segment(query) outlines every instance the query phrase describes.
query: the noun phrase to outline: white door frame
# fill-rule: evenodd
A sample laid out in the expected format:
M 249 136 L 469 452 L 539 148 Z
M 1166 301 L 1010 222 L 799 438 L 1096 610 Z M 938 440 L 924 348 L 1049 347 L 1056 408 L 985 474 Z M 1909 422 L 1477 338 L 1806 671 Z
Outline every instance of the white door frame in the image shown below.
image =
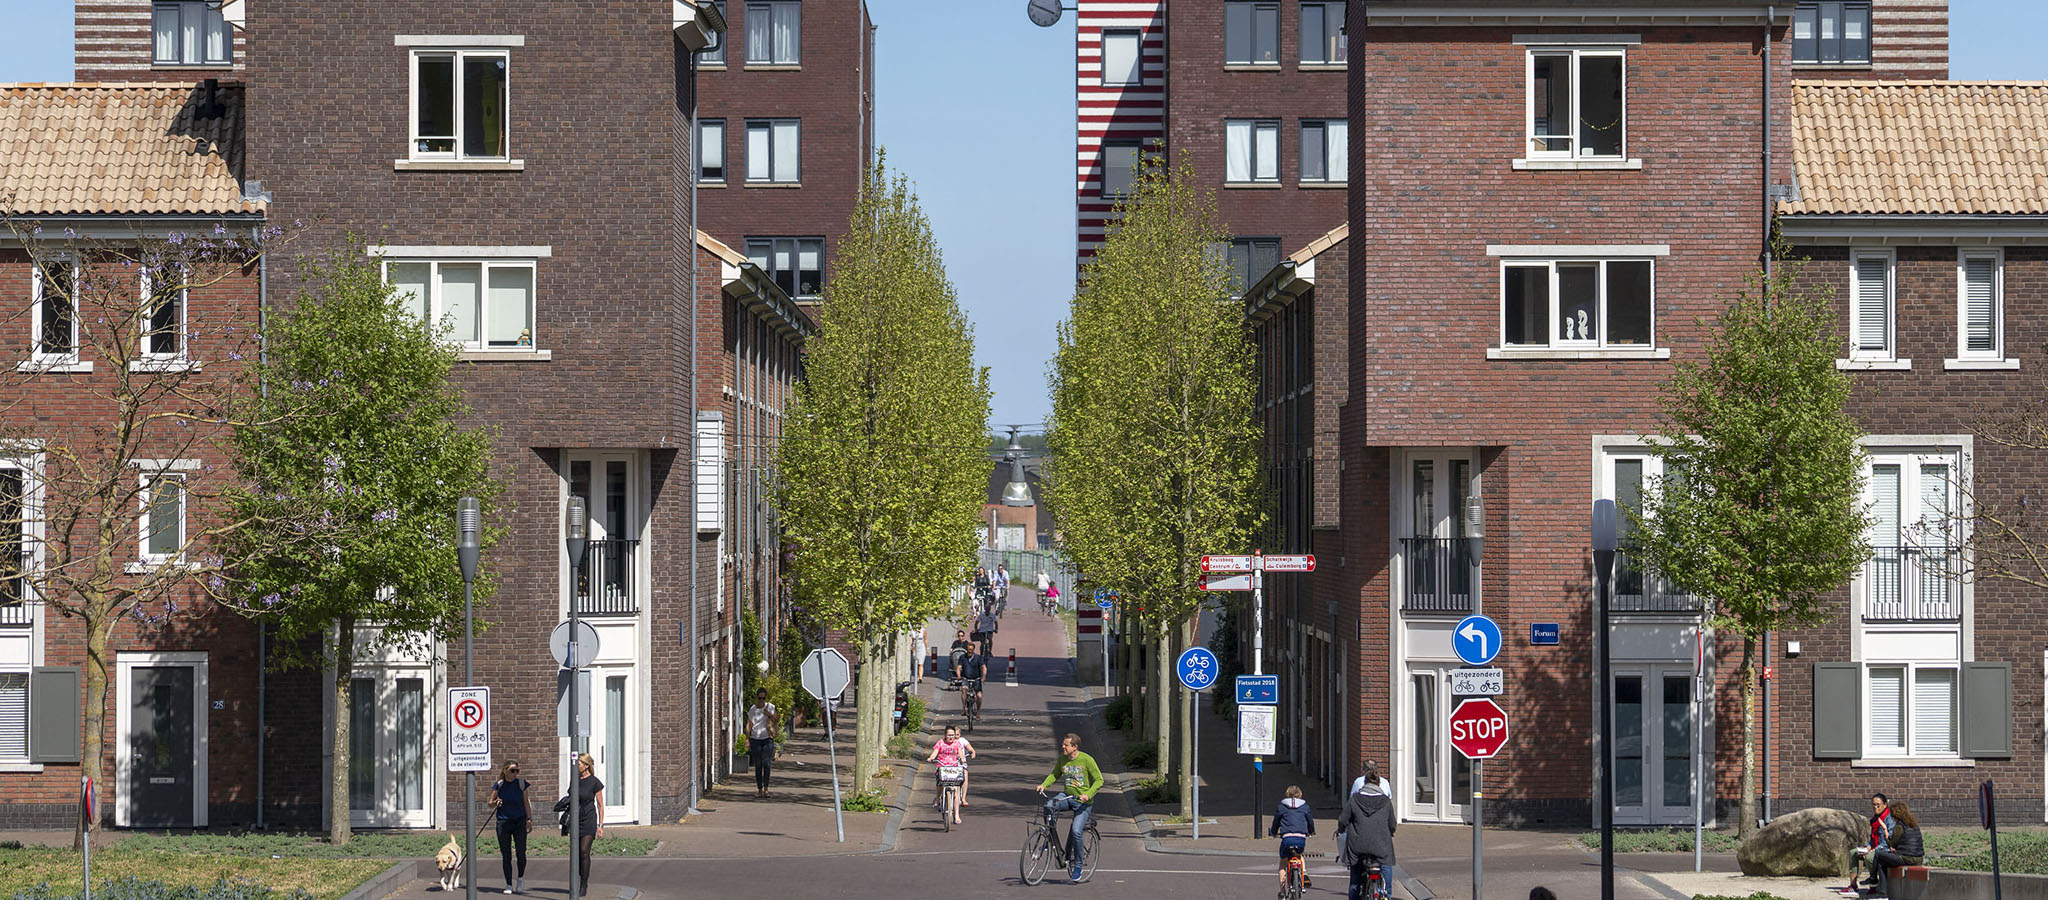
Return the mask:
M 374 790 L 379 807 L 366 810 L 350 809 L 351 826 L 355 828 L 432 828 L 435 823 L 437 787 L 446 773 L 440 746 L 440 708 L 446 697 L 432 665 L 382 664 L 359 664 L 350 677 L 369 681 L 375 694 L 378 712 L 373 753 L 377 760 Z M 423 789 L 420 809 L 409 812 L 394 808 L 388 811 L 381 806 L 396 790 L 395 742 L 397 708 L 395 702 L 397 681 L 413 678 L 421 682 L 421 720 L 422 754 L 420 777 Z M 393 818 L 381 818 L 388 813 Z
M 208 701 L 210 694 L 208 683 L 208 652 L 143 652 L 121 651 L 116 653 L 116 705 L 117 711 L 116 752 L 116 826 L 130 827 L 133 813 L 128 778 L 131 766 L 130 730 L 132 726 L 131 697 L 133 669 L 140 668 L 185 666 L 193 669 L 193 756 L 194 776 L 192 821 L 194 827 L 206 827 L 208 823 Z

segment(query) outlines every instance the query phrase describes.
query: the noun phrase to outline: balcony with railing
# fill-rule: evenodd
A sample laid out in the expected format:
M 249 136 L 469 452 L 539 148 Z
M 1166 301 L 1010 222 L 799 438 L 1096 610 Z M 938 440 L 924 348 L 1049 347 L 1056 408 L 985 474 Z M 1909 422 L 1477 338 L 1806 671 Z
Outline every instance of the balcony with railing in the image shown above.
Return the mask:
M 1866 621 L 1899 622 L 1936 622 L 1959 621 L 1961 617 L 1961 583 L 1956 567 L 1957 557 L 1954 548 L 1931 546 L 1880 546 L 1872 548 L 1872 554 L 1863 567 L 1865 602 L 1863 616 Z
M 595 539 L 588 542 L 584 563 L 579 572 L 576 587 L 578 612 L 585 616 L 633 615 L 639 612 L 639 597 L 636 582 L 638 540 Z
M 0 628 L 33 626 L 34 621 L 34 608 L 28 601 L 32 599 L 31 590 L 26 577 L 31 558 L 27 553 L 17 555 L 0 556 L 6 562 L 0 562 Z
M 1611 609 L 1616 612 L 1643 613 L 1697 614 L 1703 609 L 1698 597 L 1673 585 L 1666 579 L 1645 567 L 1627 547 L 1615 552 Z
M 1406 590 L 1402 605 L 1403 611 L 1413 613 L 1470 613 L 1473 609 L 1473 591 L 1474 573 L 1468 540 L 1464 538 L 1402 538 L 1403 571 L 1406 575 Z

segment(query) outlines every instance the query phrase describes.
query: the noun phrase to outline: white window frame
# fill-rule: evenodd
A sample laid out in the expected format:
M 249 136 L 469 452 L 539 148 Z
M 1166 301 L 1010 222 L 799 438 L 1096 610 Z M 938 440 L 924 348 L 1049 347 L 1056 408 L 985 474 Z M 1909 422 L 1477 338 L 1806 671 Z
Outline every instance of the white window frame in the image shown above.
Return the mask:
M 1278 184 L 1282 182 L 1280 120 L 1276 118 L 1232 118 L 1224 120 L 1225 132 L 1225 183 L 1232 185 L 1269 185 Z M 1230 152 L 1230 130 L 1237 125 L 1247 126 L 1249 159 L 1246 179 L 1229 179 L 1228 156 Z M 1268 130 L 1273 134 L 1273 145 L 1272 174 L 1269 178 L 1260 175 L 1263 159 L 1259 152 L 1259 134 Z
M 138 311 L 137 349 L 139 356 L 130 366 L 131 370 L 144 370 L 189 362 L 189 310 L 189 284 L 180 284 L 175 301 L 177 308 L 174 328 L 176 349 L 168 353 L 150 350 L 151 331 L 150 316 L 152 309 L 148 301 L 153 297 L 151 271 L 145 267 L 140 272 L 139 286 L 141 302 Z M 186 275 L 181 272 L 180 281 L 186 280 Z
M 1626 46 L 1565 46 L 1531 45 L 1525 55 L 1525 156 L 1529 159 L 1592 161 L 1627 160 L 1629 148 L 1628 136 L 1629 100 Z M 1615 154 L 1591 155 L 1581 153 L 1579 126 L 1583 115 L 1580 109 L 1583 79 L 1583 60 L 1589 57 L 1612 57 L 1620 60 L 1621 94 L 1621 116 L 1615 127 L 1621 130 L 1621 138 Z M 1537 136 L 1535 111 L 1537 99 L 1535 63 L 1538 56 L 1570 56 L 1571 91 L 1570 131 L 1564 136 L 1570 145 L 1564 150 L 1552 150 L 1544 148 L 1544 138 Z
M 802 119 L 784 117 L 780 118 L 760 118 L 744 120 L 745 134 L 745 149 L 743 181 L 750 184 L 800 184 L 802 172 Z M 783 123 L 794 123 L 797 145 L 794 172 L 782 173 L 776 171 L 776 127 Z M 757 126 L 766 132 L 768 144 L 765 163 L 768 174 L 766 178 L 752 178 L 753 149 L 751 136 Z
M 1862 752 L 1865 759 L 1905 759 L 1962 760 L 1960 748 L 1961 659 L 1932 660 L 1874 659 L 1863 661 L 1861 672 L 1861 719 L 1865 723 Z M 1949 728 L 1953 750 L 1918 752 L 1913 745 L 1919 724 L 1916 699 L 1920 674 L 1924 670 L 1947 671 L 1952 675 L 1949 712 L 1950 720 Z M 1903 671 L 1902 689 L 1904 708 L 1900 724 L 1901 747 L 1880 747 L 1871 742 L 1873 729 L 1869 727 L 1872 711 L 1871 678 L 1873 669 L 1898 669 Z
M 435 327 L 437 336 L 443 332 L 441 323 L 447 314 L 442 310 L 442 265 L 480 265 L 477 304 L 477 339 L 473 341 L 459 340 L 450 343 L 465 350 L 495 353 L 537 353 L 539 291 L 537 259 L 529 259 L 384 257 L 382 268 L 383 281 L 392 285 L 390 267 L 395 264 L 423 264 L 429 266 L 428 280 L 430 296 L 424 300 L 429 321 Z M 488 300 L 491 272 L 498 269 L 526 269 L 531 287 L 527 308 L 528 339 L 526 344 L 491 344 L 490 339 L 490 304 Z
M 1956 361 L 2001 361 L 2005 359 L 2004 328 L 2005 296 L 2005 261 L 2002 248 L 1985 249 L 1959 249 L 1957 257 L 1957 340 Z M 1969 319 L 1967 266 L 1970 261 L 1987 259 L 1992 262 L 1991 309 L 1990 313 L 1991 345 L 1990 350 L 1973 350 L 1969 348 Z
M 1895 252 L 1889 249 L 1852 250 L 1849 260 L 1849 362 L 1892 362 L 1898 360 L 1896 325 L 1897 266 Z M 1880 348 L 1864 348 L 1860 339 L 1863 322 L 1861 297 L 1857 293 L 1859 261 L 1880 258 L 1885 262 L 1885 301 L 1884 346 Z
M 1348 120 L 1342 117 L 1317 119 L 1311 118 L 1302 119 L 1299 124 L 1300 146 L 1297 151 L 1305 155 L 1308 145 L 1308 132 L 1312 127 L 1318 131 L 1322 143 L 1324 178 L 1310 178 L 1305 164 L 1298 167 L 1298 180 L 1305 184 L 1330 185 L 1348 184 Z M 1345 178 L 1328 177 L 1334 168 L 1331 161 L 1344 158 Z M 1345 134 L 1345 140 L 1341 146 L 1335 144 L 1332 140 L 1333 131 L 1340 131 Z
M 200 461 L 192 459 L 169 460 L 131 460 L 129 464 L 139 470 L 138 478 L 137 559 L 136 571 L 146 571 L 167 565 L 175 565 L 180 561 L 183 548 L 190 544 L 190 473 L 202 467 Z M 156 482 L 168 477 L 175 477 L 180 483 L 178 502 L 178 524 L 179 550 L 171 553 L 157 553 L 150 550 L 149 543 L 160 524 L 153 521 L 152 507 L 155 499 Z
M 1145 83 L 1144 70 L 1144 33 L 1142 29 L 1130 28 L 1109 28 L 1103 30 L 1099 55 L 1099 84 L 1104 87 L 1122 87 L 1141 86 Z M 1113 37 L 1128 37 L 1132 42 L 1132 57 L 1133 65 L 1128 80 L 1111 81 L 1109 67 L 1109 43 Z
M 154 0 L 151 5 L 150 36 L 152 65 L 159 66 L 227 67 L 233 64 L 233 30 L 227 23 L 218 3 L 205 0 Z M 173 41 L 179 45 L 175 57 L 159 57 L 156 52 L 156 16 L 168 9 L 174 10 L 178 20 Z M 209 57 L 206 50 L 207 36 L 217 28 L 223 53 L 218 57 Z M 189 47 L 185 38 L 188 27 L 187 16 L 198 16 L 200 21 L 190 26 L 193 36 Z
M 77 259 L 66 257 L 37 261 L 32 264 L 31 331 L 31 361 L 37 367 L 76 365 L 80 363 L 81 318 L 78 294 L 82 268 Z M 46 352 L 43 342 L 44 322 L 44 301 L 46 269 L 51 266 L 62 266 L 69 275 L 72 283 L 69 293 L 71 317 L 70 351 L 63 353 Z
M 1653 256 L 1559 256 L 1555 257 L 1502 257 L 1498 273 L 1498 346 L 1504 350 L 1601 350 L 1650 350 L 1657 347 L 1657 259 Z M 1611 316 L 1607 286 L 1606 268 L 1608 263 L 1644 263 L 1650 265 L 1649 298 L 1650 331 L 1647 343 L 1637 344 L 1612 343 L 1608 339 Z M 1508 273 L 1510 269 L 1544 267 L 1548 270 L 1547 310 L 1543 343 L 1509 343 L 1507 328 Z M 1558 272 L 1560 264 L 1597 264 L 1595 283 L 1597 293 L 1596 310 L 1598 337 L 1592 340 L 1565 340 L 1554 336 L 1562 317 Z
M 419 161 L 464 161 L 507 162 L 511 160 L 512 80 L 509 49 L 504 47 L 480 48 L 445 46 L 417 47 L 409 52 L 408 130 L 407 159 Z M 496 57 L 505 59 L 505 89 L 504 131 L 500 155 L 493 156 L 469 155 L 464 152 L 462 131 L 464 119 L 465 92 L 463 83 L 466 59 L 473 57 Z M 451 135 L 421 136 L 419 122 L 420 62 L 424 57 L 453 57 L 451 121 L 454 127 Z M 452 139 L 453 149 L 448 151 L 427 151 L 420 148 L 422 139 Z

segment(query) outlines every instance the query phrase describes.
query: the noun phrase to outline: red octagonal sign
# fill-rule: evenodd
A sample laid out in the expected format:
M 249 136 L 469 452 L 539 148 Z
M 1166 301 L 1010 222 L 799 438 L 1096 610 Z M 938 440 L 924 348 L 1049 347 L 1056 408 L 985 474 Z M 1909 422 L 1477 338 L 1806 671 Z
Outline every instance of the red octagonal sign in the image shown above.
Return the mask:
M 1508 719 L 1504 711 L 1489 697 L 1463 700 L 1449 716 L 1450 743 L 1460 754 L 1469 759 L 1483 759 L 1495 757 L 1506 741 L 1509 733 Z

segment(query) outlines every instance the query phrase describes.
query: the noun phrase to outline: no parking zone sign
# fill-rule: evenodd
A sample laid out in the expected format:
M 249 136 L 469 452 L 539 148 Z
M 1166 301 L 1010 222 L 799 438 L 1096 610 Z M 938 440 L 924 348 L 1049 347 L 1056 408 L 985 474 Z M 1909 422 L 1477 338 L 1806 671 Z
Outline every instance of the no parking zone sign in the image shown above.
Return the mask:
M 448 771 L 456 772 L 490 771 L 492 767 L 489 725 L 489 687 L 463 687 L 448 689 L 449 724 L 449 744 Z

